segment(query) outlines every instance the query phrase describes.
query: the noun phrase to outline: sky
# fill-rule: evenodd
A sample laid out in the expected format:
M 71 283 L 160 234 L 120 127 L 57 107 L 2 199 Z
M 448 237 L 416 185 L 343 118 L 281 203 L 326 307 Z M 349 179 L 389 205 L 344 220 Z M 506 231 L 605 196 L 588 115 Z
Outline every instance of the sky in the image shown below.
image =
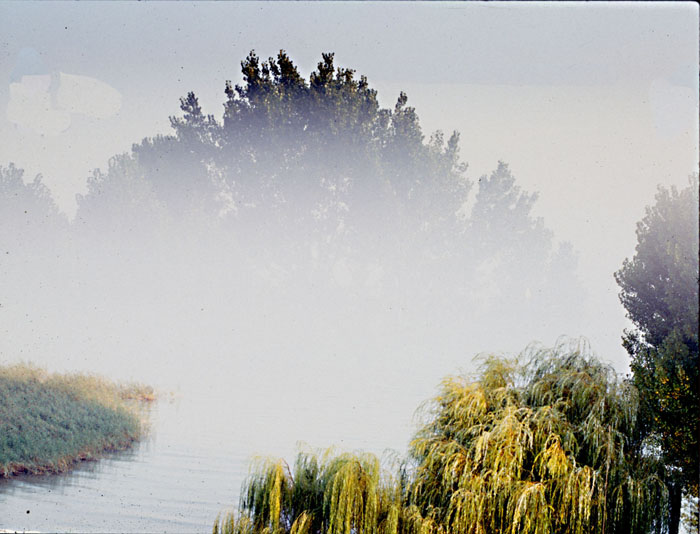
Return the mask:
M 635 226 L 660 185 L 685 186 L 688 175 L 698 170 L 698 6 L 691 2 L 546 3 L 260 2 L 98 2 L 62 3 L 0 2 L 0 166 L 12 162 L 26 170 L 26 180 L 40 172 L 62 210 L 71 217 L 76 209 L 75 195 L 85 192 L 87 178 L 95 168 L 106 168 L 108 159 L 148 136 L 169 132 L 169 116 L 179 114 L 178 99 L 194 90 L 205 111 L 221 118 L 225 80 L 240 81 L 240 62 L 252 48 L 264 59 L 284 48 L 307 77 L 326 50 L 335 52 L 337 65 L 357 69 L 377 89 L 382 106 L 391 107 L 402 90 L 417 111 L 426 135 L 437 129 L 461 132 L 461 156 L 469 165 L 468 175 L 473 181 L 495 169 L 499 159 L 508 163 L 522 189 L 540 192 L 536 210 L 558 239 L 571 241 L 579 255 L 579 276 L 602 294 L 601 314 L 610 318 L 611 329 L 598 343 L 621 370 L 625 369 L 625 353 L 619 345 L 620 332 L 627 325 L 612 275 L 635 250 Z

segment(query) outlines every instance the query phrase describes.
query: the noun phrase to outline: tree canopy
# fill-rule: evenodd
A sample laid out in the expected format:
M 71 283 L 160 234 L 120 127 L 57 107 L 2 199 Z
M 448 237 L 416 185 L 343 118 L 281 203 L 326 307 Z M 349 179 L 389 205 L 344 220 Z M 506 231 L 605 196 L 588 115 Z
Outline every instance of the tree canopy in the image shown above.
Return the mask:
M 424 136 L 416 110 L 408 105 L 406 93 L 400 93 L 393 108 L 382 108 L 367 78 L 348 68 L 336 66 L 333 53 L 324 53 L 315 70 L 306 79 L 283 50 L 264 62 L 252 51 L 241 63 L 241 83 L 226 82 L 223 118 L 206 115 L 193 91 L 180 100 L 181 116 L 171 117 L 173 134 L 142 140 L 130 153 L 114 157 L 106 171 L 98 171 L 89 179 L 87 194 L 80 196 L 76 224 L 79 234 L 102 247 L 140 238 L 161 246 L 168 228 L 179 246 L 188 234 L 194 246 L 199 246 L 204 236 L 212 234 L 234 256 L 262 271 L 261 265 L 275 265 L 286 277 L 320 273 L 333 285 L 341 271 L 359 285 L 403 286 L 418 285 L 437 300 L 441 291 L 473 297 L 486 288 L 494 289 L 487 300 L 496 304 L 507 297 L 514 312 L 521 306 L 549 305 L 553 294 L 572 292 L 583 301 L 573 274 L 577 261 L 569 246 L 557 249 L 542 220 L 531 215 L 537 196 L 521 190 L 505 162 L 473 188 L 460 153 L 459 133 Z M 559 284 L 549 291 L 553 279 Z
M 511 322 L 522 326 L 521 341 L 545 335 L 522 323 L 522 317 L 535 317 L 535 310 L 552 309 L 553 321 L 566 325 L 557 331 L 570 330 L 571 318 L 587 311 L 585 292 L 576 279 L 576 257 L 571 246 L 557 244 L 542 220 L 533 214 L 537 196 L 522 189 L 505 162 L 479 180 L 469 179 L 458 134 L 424 133 L 417 113 L 404 93 L 398 93 L 393 106 L 383 107 L 368 80 L 351 69 L 337 65 L 333 53 L 324 53 L 313 72 L 304 76 L 284 51 L 264 61 L 253 52 L 242 60 L 239 81 L 222 83 L 223 116 L 208 115 L 192 91 L 180 99 L 180 114 L 171 118 L 172 132 L 141 140 L 88 177 L 86 193 L 78 196 L 78 209 L 67 234 L 72 243 L 60 255 L 68 281 L 49 286 L 97 300 L 127 299 L 126 307 L 146 308 L 166 295 L 177 295 L 185 279 L 193 294 L 205 282 L 218 288 L 216 301 L 230 313 L 241 303 L 240 293 L 249 291 L 264 299 L 273 285 L 284 300 L 304 302 L 313 291 L 330 311 L 351 307 L 359 294 L 369 302 L 400 301 L 416 316 L 427 310 L 442 310 L 442 318 L 433 324 L 449 333 L 453 326 Z M 88 279 L 94 283 L 89 292 L 78 286 Z M 22 286 L 21 272 L 8 284 Z M 578 308 L 562 303 L 562 294 Z
M 10 164 L 6 167 L 0 166 L 0 265 L 0 294 L 3 300 L 2 305 L 7 307 L 9 299 L 31 310 L 33 303 L 28 302 L 27 288 L 50 288 L 56 284 L 50 281 L 61 258 L 65 258 L 69 226 L 67 218 L 59 211 L 48 188 L 44 184 L 40 174 L 31 181 L 25 183 L 23 170 Z
M 461 207 L 469 187 L 464 175 L 467 166 L 460 162 L 457 132 L 447 140 L 437 131 L 426 144 L 415 109 L 408 107 L 406 94 L 401 93 L 393 110 L 379 108 L 376 92 L 362 75 L 358 81 L 353 70 L 334 66 L 334 54 L 326 53 L 307 82 L 283 50 L 277 57 L 262 62 L 253 51 L 241 64 L 243 85 L 226 84 L 223 122 L 204 114 L 195 94 L 191 92 L 179 102 L 183 116 L 171 118 L 174 135 L 146 139 L 133 147 L 130 157 L 139 168 L 133 170 L 162 204 L 172 207 L 176 214 L 197 209 L 211 216 L 215 207 L 238 220 L 256 213 L 262 216 L 284 217 L 291 221 L 332 219 L 338 225 L 341 217 L 352 216 L 357 224 L 363 217 L 384 215 L 385 224 L 402 211 L 391 209 L 397 202 L 416 213 L 439 205 L 439 216 L 448 219 Z M 81 197 L 81 209 L 89 204 L 103 183 L 122 180 L 119 167 L 114 171 L 94 176 L 88 194 Z
M 692 177 L 688 186 L 682 190 L 659 188 L 654 206 L 647 207 L 645 216 L 637 225 L 637 245 L 634 257 L 625 261 L 615 277 L 621 288 L 620 298 L 635 328 L 626 331 L 622 340 L 632 359 L 631 366 L 634 382 L 641 393 L 640 435 L 661 447 L 668 468 L 666 478 L 672 489 L 671 523 L 673 532 L 677 532 L 681 502 L 681 490 L 698 497 L 699 460 L 698 455 L 698 440 L 700 413 L 698 330 L 698 175 Z
M 59 211 L 48 188 L 42 183 L 42 178 L 39 174 L 30 182 L 24 182 L 24 170 L 10 164 L 6 167 L 0 166 L 0 241 L 4 247 L 3 254 L 14 256 L 26 251 L 35 252 L 42 247 L 33 247 L 38 241 L 43 246 L 52 244 L 51 236 L 55 237 L 56 233 L 67 229 L 67 220 Z
M 698 180 L 696 175 L 683 190 L 659 188 L 654 205 L 647 207 L 645 216 L 637 225 L 637 243 L 634 258 L 625 260 L 622 267 L 615 276 L 621 288 L 620 299 L 636 329 L 626 333 L 626 339 L 633 344 L 636 340 L 648 346 L 659 347 L 674 330 L 687 339 L 697 338 L 698 320 Z

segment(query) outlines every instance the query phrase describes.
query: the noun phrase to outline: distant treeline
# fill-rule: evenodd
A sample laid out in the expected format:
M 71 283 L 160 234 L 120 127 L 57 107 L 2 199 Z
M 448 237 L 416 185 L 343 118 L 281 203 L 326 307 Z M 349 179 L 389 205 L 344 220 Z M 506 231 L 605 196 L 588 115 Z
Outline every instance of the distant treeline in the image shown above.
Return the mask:
M 134 145 L 130 153 L 112 157 L 106 170 L 98 170 L 88 179 L 87 193 L 78 196 L 78 211 L 70 224 L 58 210 L 40 179 L 25 184 L 21 170 L 11 165 L 0 169 L 1 241 L 8 266 L 26 274 L 26 263 L 45 265 L 62 261 L 94 262 L 90 272 L 100 271 L 106 262 L 124 272 L 157 258 L 173 263 L 226 264 L 228 272 L 250 271 L 265 284 L 273 279 L 289 284 L 300 277 L 313 277 L 315 284 L 345 288 L 349 284 L 378 293 L 397 290 L 442 300 L 459 295 L 468 306 L 499 314 L 505 323 L 529 309 L 548 309 L 551 320 L 565 324 L 572 311 L 566 302 L 579 302 L 578 316 L 583 312 L 585 297 L 575 275 L 577 260 L 570 243 L 556 243 L 541 218 L 532 215 L 537 195 L 520 189 L 505 162 L 476 182 L 467 178 L 467 166 L 460 156 L 459 133 L 446 136 L 438 131 L 426 139 L 415 111 L 401 92 L 393 109 L 381 108 L 367 79 L 351 70 L 334 66 L 334 54 L 325 54 L 307 81 L 284 52 L 263 62 L 252 52 L 242 63 L 243 84 L 226 83 L 223 121 L 203 113 L 194 92 L 181 99 L 182 116 L 171 118 L 173 134 L 146 139 Z

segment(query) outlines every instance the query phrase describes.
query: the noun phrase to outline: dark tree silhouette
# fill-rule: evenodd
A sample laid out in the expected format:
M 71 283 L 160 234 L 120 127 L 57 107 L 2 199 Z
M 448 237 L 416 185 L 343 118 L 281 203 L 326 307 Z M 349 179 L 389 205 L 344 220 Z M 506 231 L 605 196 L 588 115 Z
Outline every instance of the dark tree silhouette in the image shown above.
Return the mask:
M 290 280 L 294 277 L 312 277 L 315 287 L 336 287 L 338 278 L 350 280 L 359 287 L 376 286 L 399 295 L 409 293 L 425 306 L 449 302 L 461 318 L 467 309 L 480 314 L 479 299 L 504 321 L 520 317 L 530 309 L 551 305 L 552 295 L 574 292 L 572 299 L 583 301 L 574 279 L 575 257 L 566 246 L 556 251 L 551 234 L 531 211 L 537 196 L 520 190 L 506 164 L 501 163 L 492 175 L 481 179 L 471 213 L 468 208 L 472 188 L 460 155 L 459 134 L 424 136 L 417 113 L 401 91 L 393 108 L 380 108 L 375 89 L 352 69 L 336 66 L 334 54 L 327 52 L 306 79 L 284 51 L 264 62 L 252 51 L 241 63 L 242 82 L 226 82 L 223 120 L 204 113 L 194 92 L 180 100 L 181 116 L 170 118 L 174 134 L 141 141 L 127 154 L 114 159 L 105 173 L 98 172 L 90 179 L 87 194 L 80 198 L 76 221 L 99 237 L 101 225 L 113 232 L 128 228 L 143 240 L 161 247 L 163 228 L 178 228 L 171 250 L 189 239 L 191 251 L 211 235 L 210 243 L 237 258 L 237 269 L 248 265 L 258 272 L 273 270 Z M 559 287 L 550 287 L 549 281 L 556 279 Z
M 671 494 L 670 521 L 672 534 L 677 533 L 681 512 L 682 491 L 698 497 L 698 441 L 700 409 L 698 358 L 698 179 L 696 175 L 683 190 L 659 188 L 654 206 L 647 207 L 645 216 L 637 225 L 638 242 L 633 259 L 626 259 L 615 277 L 621 288 L 620 298 L 636 328 L 625 332 L 623 343 L 632 358 L 633 378 L 641 396 L 640 433 L 661 446 L 668 469 L 666 474 Z

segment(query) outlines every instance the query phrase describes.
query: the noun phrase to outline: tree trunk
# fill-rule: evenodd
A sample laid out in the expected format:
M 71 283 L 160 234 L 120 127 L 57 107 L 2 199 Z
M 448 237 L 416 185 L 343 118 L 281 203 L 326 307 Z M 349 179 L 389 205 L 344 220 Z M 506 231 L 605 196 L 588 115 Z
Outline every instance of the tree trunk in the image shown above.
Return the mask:
M 682 494 L 682 488 L 681 484 L 677 482 L 672 482 L 669 487 L 670 512 L 669 523 L 669 534 L 678 534 L 681 514 Z

